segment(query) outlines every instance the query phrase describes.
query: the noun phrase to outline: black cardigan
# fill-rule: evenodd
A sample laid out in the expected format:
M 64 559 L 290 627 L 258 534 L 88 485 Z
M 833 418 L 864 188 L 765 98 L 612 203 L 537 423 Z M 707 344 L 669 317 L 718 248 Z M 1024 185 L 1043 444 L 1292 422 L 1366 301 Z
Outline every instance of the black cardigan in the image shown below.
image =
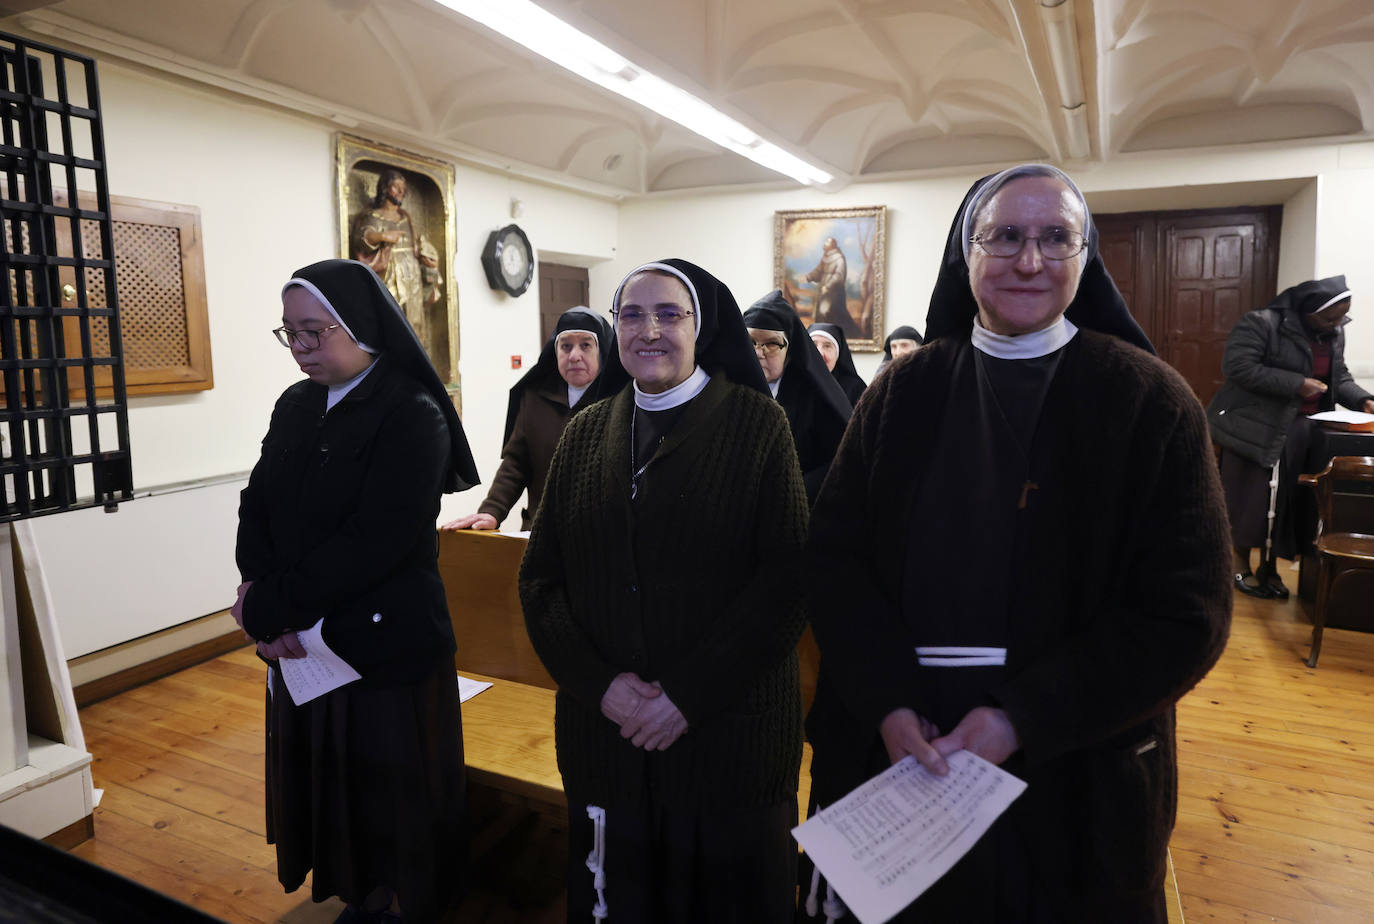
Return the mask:
M 801 749 L 800 702 L 796 645 L 804 623 L 800 563 L 807 525 L 807 501 L 785 415 L 766 393 L 731 383 L 718 373 L 668 433 L 647 470 L 649 488 L 637 502 L 630 499 L 629 429 L 633 398 L 631 387 L 573 417 L 555 455 L 518 581 L 531 642 L 558 685 L 556 725 L 558 761 L 570 799 L 613 805 L 635 804 L 646 788 L 680 810 L 774 805 L 796 794 Z M 617 726 L 600 713 L 601 698 L 616 675 L 627 670 L 659 683 L 688 721 L 688 731 L 665 751 L 649 754 L 621 738 Z
M 307 628 L 323 617 L 325 642 L 374 684 L 400 683 L 422 675 L 438 660 L 453 655 L 455 643 L 437 563 L 436 517 L 450 449 L 449 429 L 435 399 L 416 381 L 390 364 L 384 354 L 366 377 L 325 415 L 326 388 L 307 380 L 292 385 L 278 398 L 259 459 L 241 496 L 236 557 L 243 580 L 254 582 L 244 601 L 244 628 L 252 637 L 267 641 L 287 631 Z
M 1160 889 L 1176 801 L 1173 704 L 1205 674 L 1224 648 L 1230 617 L 1229 548 L 1223 500 L 1201 409 L 1184 380 L 1164 363 L 1111 337 L 1082 329 L 1066 349 L 1045 401 L 1036 442 L 1052 473 L 1030 497 L 1016 572 L 1006 680 L 990 699 L 1008 713 L 1022 744 L 1005 766 L 1030 784 L 1008 815 L 1044 864 L 1034 872 L 1090 921 L 1095 906 Z M 813 512 L 807 567 L 848 578 L 814 583 L 811 613 L 821 656 L 821 679 L 807 726 L 814 748 L 813 791 L 824 805 L 887 764 L 877 726 L 891 710 L 905 706 L 922 712 L 912 637 L 903 617 L 903 598 L 922 589 L 902 586 L 912 502 L 938 439 L 950 372 L 960 351 L 972 348 L 965 335 L 945 337 L 894 363 L 870 387 L 853 418 Z M 977 581 L 979 563 L 971 562 L 960 580 Z

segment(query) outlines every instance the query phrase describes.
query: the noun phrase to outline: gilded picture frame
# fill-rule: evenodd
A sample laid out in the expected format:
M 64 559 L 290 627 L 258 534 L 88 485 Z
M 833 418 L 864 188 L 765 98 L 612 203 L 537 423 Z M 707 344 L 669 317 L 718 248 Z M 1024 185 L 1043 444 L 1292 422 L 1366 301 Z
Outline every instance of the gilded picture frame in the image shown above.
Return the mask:
M 825 321 L 842 326 L 852 352 L 881 352 L 884 335 L 885 294 L 886 206 L 777 211 L 774 215 L 774 284 L 800 314 L 805 324 Z
M 339 132 L 336 136 L 336 187 L 338 252 L 341 257 L 362 260 L 378 272 L 401 305 L 450 393 L 458 401 L 460 344 L 457 288 L 453 273 L 456 248 L 456 217 L 453 203 L 454 167 L 441 161 Z

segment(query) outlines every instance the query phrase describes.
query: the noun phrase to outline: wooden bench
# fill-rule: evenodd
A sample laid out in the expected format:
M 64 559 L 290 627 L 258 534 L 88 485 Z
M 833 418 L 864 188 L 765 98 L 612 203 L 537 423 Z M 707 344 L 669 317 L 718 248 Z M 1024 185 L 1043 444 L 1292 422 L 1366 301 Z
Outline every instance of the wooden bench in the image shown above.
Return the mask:
M 458 647 L 454 664 L 462 675 L 494 684 L 462 705 L 465 757 L 471 781 L 549 805 L 567 805 L 556 760 L 554 722 L 556 684 L 540 662 L 528 638 L 515 584 L 526 540 L 490 532 L 463 531 L 439 534 L 439 564 Z M 801 646 L 804 700 L 808 705 L 814 688 L 817 656 L 808 629 Z M 810 746 L 804 746 L 798 810 L 804 814 L 809 792 Z

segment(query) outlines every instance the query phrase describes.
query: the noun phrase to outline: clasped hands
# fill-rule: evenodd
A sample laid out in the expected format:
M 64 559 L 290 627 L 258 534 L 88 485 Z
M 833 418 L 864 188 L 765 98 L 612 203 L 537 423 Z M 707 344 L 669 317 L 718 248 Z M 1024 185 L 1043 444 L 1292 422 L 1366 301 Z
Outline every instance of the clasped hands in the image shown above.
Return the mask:
M 301 644 L 295 632 L 284 633 L 271 642 L 258 641 L 244 631 L 245 640 L 256 642 L 257 652 L 261 657 L 271 660 L 277 660 L 281 658 L 302 658 L 307 656 L 307 652 Z M 253 581 L 247 581 L 238 585 L 236 600 L 230 611 L 240 629 L 243 630 L 243 611 L 244 599 Z
M 620 734 L 634 745 L 648 751 L 665 750 L 687 731 L 687 721 L 658 683 L 648 683 L 631 671 L 616 676 L 609 686 L 601 701 L 601 712 L 620 728 Z
M 960 750 L 967 750 L 996 765 L 1000 765 L 1019 748 L 1019 738 L 1005 711 L 990 707 L 977 707 L 966 714 L 953 731 L 942 737 L 935 725 L 909 708 L 899 708 L 889 713 L 880 723 L 880 732 L 890 760 L 894 764 L 909 754 L 915 757 L 919 763 L 938 776 L 946 775 L 949 769 L 945 758 Z

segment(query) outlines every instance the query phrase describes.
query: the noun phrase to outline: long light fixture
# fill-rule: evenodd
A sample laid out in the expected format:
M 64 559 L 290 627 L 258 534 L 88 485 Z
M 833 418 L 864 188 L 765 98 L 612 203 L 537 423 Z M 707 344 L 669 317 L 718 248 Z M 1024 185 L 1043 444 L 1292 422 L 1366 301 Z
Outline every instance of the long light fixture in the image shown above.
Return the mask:
M 440 4 L 483 25 L 568 70 L 673 121 L 715 143 L 772 170 L 808 185 L 823 185 L 832 182 L 834 175 L 759 137 L 757 133 L 692 94 L 633 63 L 611 49 L 528 0 L 437 0 Z

